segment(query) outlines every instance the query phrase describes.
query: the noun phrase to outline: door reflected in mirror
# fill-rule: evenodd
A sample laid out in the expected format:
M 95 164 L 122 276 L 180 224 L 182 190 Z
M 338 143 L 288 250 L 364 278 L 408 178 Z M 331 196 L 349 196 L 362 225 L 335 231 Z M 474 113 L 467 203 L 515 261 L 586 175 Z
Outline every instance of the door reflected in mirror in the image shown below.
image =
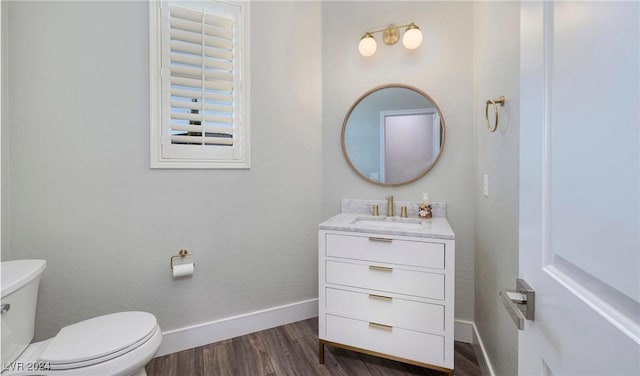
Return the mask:
M 438 107 L 428 95 L 416 88 L 404 85 L 394 84 L 376 88 L 366 93 L 355 102 L 345 117 L 342 130 L 342 148 L 349 165 L 362 177 L 375 184 L 394 186 L 410 183 L 425 175 L 433 166 L 441 154 L 445 138 L 445 129 L 444 120 Z

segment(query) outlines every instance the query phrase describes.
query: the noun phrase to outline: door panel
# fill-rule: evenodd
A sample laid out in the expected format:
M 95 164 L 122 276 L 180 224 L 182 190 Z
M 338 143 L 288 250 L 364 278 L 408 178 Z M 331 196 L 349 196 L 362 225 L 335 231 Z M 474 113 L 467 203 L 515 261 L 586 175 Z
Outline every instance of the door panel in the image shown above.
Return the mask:
M 523 2 L 521 14 L 521 108 L 520 193 L 520 274 L 536 291 L 536 321 L 527 323 L 525 330 L 519 334 L 519 370 L 521 374 L 581 375 L 586 374 L 640 374 L 640 40 L 639 3 L 632 2 Z
M 558 2 L 553 5 L 549 64 L 550 137 L 551 173 L 550 221 L 553 225 L 550 229 L 550 250 L 557 256 L 606 284 L 638 301 L 640 296 L 640 283 L 631 283 L 637 276 L 637 268 L 640 264 L 639 209 L 638 160 L 638 109 L 640 105 L 638 67 L 638 19 L 626 10 L 634 6 L 621 6 L 604 3 Z
M 433 160 L 435 155 L 433 137 L 434 130 L 433 113 L 418 113 L 414 114 L 384 116 L 384 133 L 382 138 L 384 142 L 384 174 L 386 181 L 407 181 L 418 175 L 424 169 L 425 161 Z

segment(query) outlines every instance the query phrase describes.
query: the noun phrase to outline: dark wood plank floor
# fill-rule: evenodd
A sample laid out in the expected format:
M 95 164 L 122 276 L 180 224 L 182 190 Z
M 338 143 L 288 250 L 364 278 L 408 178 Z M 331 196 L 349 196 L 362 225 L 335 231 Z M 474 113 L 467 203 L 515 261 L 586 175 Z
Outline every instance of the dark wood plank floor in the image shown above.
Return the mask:
M 148 376 L 305 376 L 326 376 L 330 375 L 343 376 L 400 376 L 417 375 L 440 376 L 446 375 L 436 371 L 327 346 L 325 352 L 325 364 L 318 364 L 318 321 L 316 317 L 282 326 L 153 359 L 146 367 Z M 482 376 L 472 345 L 455 341 L 455 376 Z

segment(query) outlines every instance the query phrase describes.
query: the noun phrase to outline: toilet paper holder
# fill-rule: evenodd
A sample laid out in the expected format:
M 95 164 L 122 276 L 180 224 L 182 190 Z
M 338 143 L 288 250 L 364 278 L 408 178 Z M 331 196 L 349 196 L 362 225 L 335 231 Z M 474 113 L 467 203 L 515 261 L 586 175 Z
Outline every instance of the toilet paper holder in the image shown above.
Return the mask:
M 193 256 L 185 249 L 181 249 L 180 251 L 179 249 L 178 255 L 171 256 L 170 261 L 170 267 L 172 271 L 174 267 L 174 260 L 177 258 L 184 259 L 182 258 L 189 256 Z

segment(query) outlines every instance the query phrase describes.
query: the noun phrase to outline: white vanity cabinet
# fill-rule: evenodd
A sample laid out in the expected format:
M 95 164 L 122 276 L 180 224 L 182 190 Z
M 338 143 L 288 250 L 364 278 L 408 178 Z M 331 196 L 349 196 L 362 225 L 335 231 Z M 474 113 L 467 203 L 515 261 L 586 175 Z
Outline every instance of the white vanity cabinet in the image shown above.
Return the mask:
M 321 224 L 319 232 L 319 349 L 320 363 L 324 362 L 324 345 L 335 346 L 452 373 L 454 366 L 454 292 L 455 240 L 446 219 L 440 218 L 449 230 L 450 235 L 434 234 L 429 228 L 411 231 L 383 231 L 378 229 L 374 232 L 348 225 L 353 220 L 345 220 L 344 230 L 334 221 Z

